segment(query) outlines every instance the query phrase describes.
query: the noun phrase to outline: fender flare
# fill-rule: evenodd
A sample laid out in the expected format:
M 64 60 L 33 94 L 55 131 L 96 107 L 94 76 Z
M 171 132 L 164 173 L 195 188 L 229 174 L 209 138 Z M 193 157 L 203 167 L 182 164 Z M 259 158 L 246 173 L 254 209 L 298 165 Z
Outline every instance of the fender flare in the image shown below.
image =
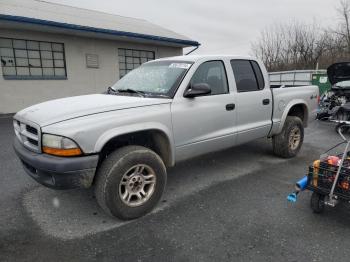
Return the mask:
M 281 121 L 278 129 L 276 133 L 277 134 L 279 134 L 282 130 L 285 123 L 287 117 L 292 107 L 298 105 L 302 105 L 304 109 L 304 118 L 303 123 L 304 127 L 307 127 L 308 120 L 309 114 L 307 104 L 303 99 L 297 99 L 290 101 L 285 108 L 281 118 Z
M 142 123 L 124 126 L 119 127 L 108 130 L 101 135 L 96 142 L 94 148 L 94 152 L 100 152 L 103 148 L 110 140 L 119 137 L 117 136 L 125 135 L 137 132 L 144 131 L 155 130 L 161 132 L 165 137 L 168 141 L 170 152 L 169 151 L 171 165 L 174 165 L 175 161 L 175 153 L 174 142 L 172 134 L 170 130 L 166 126 L 159 123 L 153 122 L 148 122 L 146 123 Z

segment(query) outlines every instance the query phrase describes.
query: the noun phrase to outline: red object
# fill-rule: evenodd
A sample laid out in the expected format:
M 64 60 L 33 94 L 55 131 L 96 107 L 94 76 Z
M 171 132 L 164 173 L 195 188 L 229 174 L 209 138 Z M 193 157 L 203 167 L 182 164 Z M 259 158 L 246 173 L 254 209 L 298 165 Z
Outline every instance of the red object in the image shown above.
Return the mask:
M 338 166 L 340 159 L 339 157 L 335 156 L 328 156 L 327 161 L 327 162 L 329 165 Z
M 349 186 L 350 186 L 348 181 L 343 181 L 340 186 L 341 186 L 341 188 L 345 190 L 349 190 Z

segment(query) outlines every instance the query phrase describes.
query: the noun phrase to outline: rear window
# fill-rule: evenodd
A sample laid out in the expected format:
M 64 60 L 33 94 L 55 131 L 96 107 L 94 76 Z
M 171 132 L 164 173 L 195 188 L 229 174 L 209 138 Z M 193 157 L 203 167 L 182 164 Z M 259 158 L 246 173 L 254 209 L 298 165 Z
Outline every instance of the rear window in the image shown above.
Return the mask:
M 245 92 L 256 91 L 260 90 L 264 88 L 264 79 L 259 66 L 255 61 L 243 60 L 232 60 L 230 61 L 235 79 L 238 93 L 239 92 Z

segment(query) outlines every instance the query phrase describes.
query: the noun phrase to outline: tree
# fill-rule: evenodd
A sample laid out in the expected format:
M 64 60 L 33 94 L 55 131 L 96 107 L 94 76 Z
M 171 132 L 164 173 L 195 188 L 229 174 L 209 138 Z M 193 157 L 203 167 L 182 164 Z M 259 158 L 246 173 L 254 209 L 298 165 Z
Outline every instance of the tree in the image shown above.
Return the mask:
M 262 60 L 270 71 L 281 70 L 314 68 L 325 51 L 326 47 L 326 35 L 316 24 L 308 25 L 294 22 L 289 24 L 276 24 L 262 31 L 261 35 L 257 42 L 252 45 L 253 53 Z
M 349 0 L 343 0 L 339 2 L 341 3 L 337 9 L 339 15 L 341 20 L 338 30 L 335 30 L 336 33 L 341 36 L 346 44 L 346 49 L 349 55 L 350 53 L 350 27 L 349 23 L 350 9 L 350 4 Z
M 283 24 L 275 24 L 263 30 L 260 36 L 256 42 L 252 44 L 252 50 L 254 54 L 264 62 L 269 71 L 291 70 L 302 69 L 315 69 L 319 64 L 319 68 L 326 68 L 331 64 L 340 61 L 350 61 L 350 0 L 340 0 L 337 10 L 340 21 L 335 28 L 322 28 L 317 23 L 309 24 L 304 24 L 295 22 Z

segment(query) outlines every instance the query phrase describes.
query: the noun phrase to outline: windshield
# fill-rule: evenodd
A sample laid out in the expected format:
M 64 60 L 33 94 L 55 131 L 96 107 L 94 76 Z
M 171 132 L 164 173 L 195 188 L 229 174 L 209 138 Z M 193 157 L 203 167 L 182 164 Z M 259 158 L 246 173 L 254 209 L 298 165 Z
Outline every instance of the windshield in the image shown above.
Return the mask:
M 118 81 L 112 88 L 115 91 L 136 91 L 152 95 L 163 95 L 167 96 L 172 97 L 177 88 L 185 74 L 191 66 L 193 62 L 179 61 L 155 61 L 144 64 L 138 68 L 130 72 Z

